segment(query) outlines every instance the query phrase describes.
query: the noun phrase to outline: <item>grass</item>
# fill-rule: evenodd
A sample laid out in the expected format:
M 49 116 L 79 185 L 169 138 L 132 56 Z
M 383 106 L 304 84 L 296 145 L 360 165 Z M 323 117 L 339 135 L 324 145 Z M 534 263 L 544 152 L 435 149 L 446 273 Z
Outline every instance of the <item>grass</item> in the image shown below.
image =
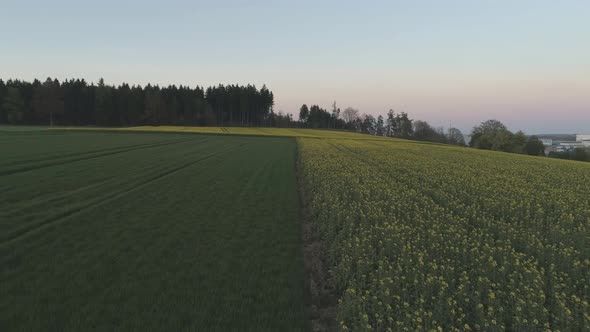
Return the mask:
M 0 236 L 0 331 L 49 330 L 60 331 L 101 330 L 300 331 L 306 328 L 302 261 L 298 209 L 294 172 L 296 146 L 294 140 L 275 138 L 129 133 L 122 134 L 37 131 L 26 133 L 0 130 Z

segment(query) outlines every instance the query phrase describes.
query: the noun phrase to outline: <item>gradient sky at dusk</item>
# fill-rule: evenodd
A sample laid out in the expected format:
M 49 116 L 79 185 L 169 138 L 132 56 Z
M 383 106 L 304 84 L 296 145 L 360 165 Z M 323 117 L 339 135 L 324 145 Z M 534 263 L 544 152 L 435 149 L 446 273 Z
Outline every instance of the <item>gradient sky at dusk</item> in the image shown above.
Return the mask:
M 413 118 L 426 120 L 435 125 L 454 126 L 466 130 L 486 119 L 497 118 L 514 130 L 522 129 L 528 133 L 590 133 L 590 1 L 501 0 L 491 1 L 215 1 L 24 1 L 0 0 L 0 27 L 3 33 L 0 43 L 0 78 L 84 78 L 95 82 L 102 76 L 107 83 L 140 83 L 204 85 L 227 83 L 266 85 L 275 93 L 276 109 L 296 114 L 302 102 L 328 108 L 335 99 L 341 108 L 352 106 L 370 114 L 384 114 L 389 109 L 408 112 Z

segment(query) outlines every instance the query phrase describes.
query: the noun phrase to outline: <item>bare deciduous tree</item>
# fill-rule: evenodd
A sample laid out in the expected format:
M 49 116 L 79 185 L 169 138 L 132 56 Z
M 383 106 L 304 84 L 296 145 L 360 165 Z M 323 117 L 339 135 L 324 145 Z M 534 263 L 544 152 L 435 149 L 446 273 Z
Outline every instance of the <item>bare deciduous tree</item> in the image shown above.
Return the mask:
M 464 137 L 462 133 L 459 129 L 455 128 L 449 128 L 447 135 L 450 144 L 465 146 L 465 141 Z
M 359 118 L 359 112 L 358 110 L 351 107 L 347 107 L 342 113 L 342 117 L 347 124 L 349 124 Z

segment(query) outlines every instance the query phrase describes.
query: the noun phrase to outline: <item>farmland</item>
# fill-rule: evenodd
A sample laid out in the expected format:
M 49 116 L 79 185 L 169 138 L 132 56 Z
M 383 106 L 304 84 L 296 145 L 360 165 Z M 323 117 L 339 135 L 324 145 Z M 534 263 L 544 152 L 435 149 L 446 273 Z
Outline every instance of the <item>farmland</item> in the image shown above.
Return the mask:
M 300 164 L 308 193 L 312 219 L 319 235 L 325 242 L 330 280 L 338 297 L 337 322 L 340 330 L 349 331 L 484 330 L 489 331 L 588 330 L 590 326 L 590 224 L 590 167 L 584 163 L 561 162 L 539 158 L 470 150 L 446 146 L 398 141 L 323 140 L 303 138 L 299 140 Z
M 80 128 L 76 127 L 68 128 L 56 128 L 60 131 L 68 130 L 73 131 L 94 131 L 101 130 L 109 132 L 157 132 L 202 134 L 217 135 L 232 135 L 289 137 L 329 138 L 367 140 L 385 140 L 390 141 L 390 138 L 379 137 L 339 130 L 323 130 L 299 128 L 287 128 L 239 127 L 197 127 L 165 126 L 138 126 L 134 127 L 110 128 Z
M 295 184 L 295 142 L 289 139 L 248 137 L 126 133 L 120 134 L 5 130 L 0 132 L 0 149 L 4 157 L 0 160 L 0 331 L 47 330 L 207 330 L 218 331 L 303 330 L 305 326 L 304 295 L 297 194 Z
M 308 330 L 319 311 L 328 326 L 343 331 L 476 330 L 561 331 L 590 330 L 590 164 L 501 153 L 342 132 L 305 129 L 157 127 L 40 130 L 33 128 L 0 130 L 0 226 L 0 330 L 77 330 L 89 328 L 104 330 L 210 330 L 295 331 Z M 310 258 L 304 248 L 310 235 L 302 231 L 302 220 L 309 224 L 325 274 L 304 275 Z M 328 291 L 327 298 L 315 298 L 316 285 Z M 316 310 L 327 303 L 335 310 Z

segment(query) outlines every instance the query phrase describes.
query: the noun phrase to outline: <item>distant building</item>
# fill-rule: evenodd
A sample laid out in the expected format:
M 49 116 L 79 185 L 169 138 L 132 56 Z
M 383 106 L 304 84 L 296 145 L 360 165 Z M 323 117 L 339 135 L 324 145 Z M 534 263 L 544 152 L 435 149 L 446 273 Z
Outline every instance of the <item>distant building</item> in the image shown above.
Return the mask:
M 582 147 L 583 143 L 584 142 L 574 141 L 576 142 L 570 141 L 561 141 L 563 142 L 559 142 L 560 147 L 561 146 L 572 147 Z
M 547 154 L 551 152 L 570 152 L 578 148 L 590 148 L 590 135 L 583 135 L 579 134 L 575 136 L 576 141 L 569 141 L 554 139 L 544 138 L 540 139 L 545 147 L 545 153 Z
M 590 148 L 590 135 L 582 135 L 578 134 L 577 136 L 576 134 L 576 141 L 582 143 L 583 147 L 588 148 Z
M 558 142 L 556 146 L 555 147 L 555 151 L 558 152 L 562 152 L 571 151 L 577 148 L 583 148 L 584 146 L 583 142 L 573 141 L 561 141 L 563 142 Z
M 540 139 L 540 140 L 544 146 L 552 146 L 553 144 L 553 139 L 543 138 Z

